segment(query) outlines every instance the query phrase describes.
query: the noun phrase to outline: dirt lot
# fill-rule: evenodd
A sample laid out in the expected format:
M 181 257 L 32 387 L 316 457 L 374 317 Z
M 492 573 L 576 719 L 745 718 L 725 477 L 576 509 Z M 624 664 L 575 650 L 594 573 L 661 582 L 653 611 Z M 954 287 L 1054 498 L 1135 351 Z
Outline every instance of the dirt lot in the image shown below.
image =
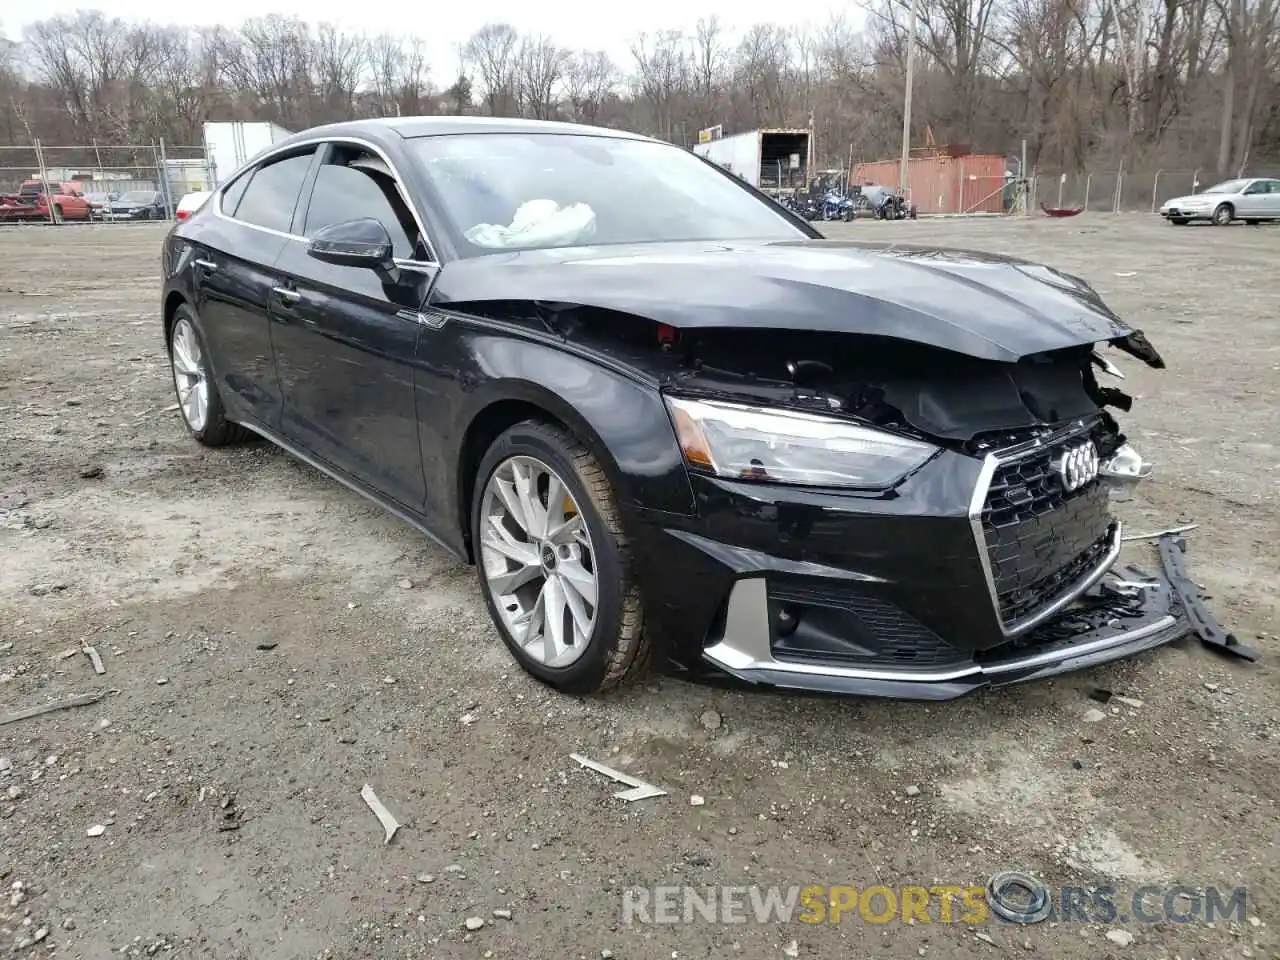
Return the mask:
M 1085 217 L 1072 221 L 856 223 L 831 232 L 1018 252 L 1084 275 L 1166 353 L 1163 373 L 1121 360 L 1137 405 L 1125 423 L 1158 474 L 1123 514 L 1133 530 L 1197 521 L 1190 559 L 1220 618 L 1265 654 L 1257 668 L 1219 659 L 1192 642 L 1079 675 L 939 705 L 826 700 L 713 689 L 664 678 L 615 698 L 582 702 L 546 691 L 515 670 L 486 617 L 472 573 L 331 481 L 264 445 L 210 453 L 189 440 L 175 411 L 157 317 L 160 226 L 21 228 L 0 231 L 0 713 L 84 692 L 107 691 L 102 702 L 1 727 L 0 951 L 48 933 L 22 956 L 545 958 L 1043 956 L 1058 958 L 1279 957 L 1280 678 L 1277 636 L 1280 436 L 1280 229 L 1169 228 L 1146 217 Z M 1053 885 L 1248 885 L 1245 922 L 1134 924 L 1082 924 L 867 924 L 852 914 L 841 923 L 623 925 L 621 890 L 637 885 L 978 884 L 1003 869 L 1033 871 Z M 623 768 L 671 792 L 630 806 L 612 798 L 613 785 L 569 760 L 571 750 Z M 359 793 L 366 781 L 406 825 L 389 847 Z M 1105 720 L 1084 722 L 1095 686 L 1140 699 L 1142 706 L 1104 706 Z M 73 649 L 87 640 L 104 660 L 101 676 Z M 1149 547 L 1133 547 L 1133 559 L 1155 563 Z

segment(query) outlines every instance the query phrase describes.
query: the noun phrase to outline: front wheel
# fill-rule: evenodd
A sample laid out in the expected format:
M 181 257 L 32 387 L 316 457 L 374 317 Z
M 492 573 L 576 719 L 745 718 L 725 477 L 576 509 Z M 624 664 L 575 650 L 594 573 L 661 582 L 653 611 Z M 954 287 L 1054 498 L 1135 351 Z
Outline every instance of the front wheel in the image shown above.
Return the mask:
M 1234 211 L 1231 205 L 1225 203 L 1219 205 L 1214 211 L 1212 218 L 1212 223 L 1217 226 L 1226 226 L 1230 224 L 1234 216 Z
M 509 429 L 495 441 L 480 463 L 472 505 L 471 530 L 482 594 L 504 643 L 525 670 L 539 680 L 567 693 L 583 694 L 609 691 L 643 673 L 649 665 L 650 645 L 644 634 L 641 595 L 633 574 L 630 548 L 613 488 L 595 457 L 567 429 L 530 419 Z

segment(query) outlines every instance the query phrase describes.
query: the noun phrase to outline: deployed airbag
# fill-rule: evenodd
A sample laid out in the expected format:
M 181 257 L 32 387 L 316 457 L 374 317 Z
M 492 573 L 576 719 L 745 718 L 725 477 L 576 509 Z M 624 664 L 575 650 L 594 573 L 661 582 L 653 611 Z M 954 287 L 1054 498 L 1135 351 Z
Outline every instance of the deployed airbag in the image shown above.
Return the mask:
M 531 246 L 535 247 L 568 245 L 588 239 L 595 233 L 595 214 L 591 207 L 581 203 L 563 207 L 549 199 L 536 199 L 525 202 L 518 208 L 510 224 L 504 226 L 487 223 L 476 224 L 465 232 L 466 239 L 479 246 L 496 249 Z

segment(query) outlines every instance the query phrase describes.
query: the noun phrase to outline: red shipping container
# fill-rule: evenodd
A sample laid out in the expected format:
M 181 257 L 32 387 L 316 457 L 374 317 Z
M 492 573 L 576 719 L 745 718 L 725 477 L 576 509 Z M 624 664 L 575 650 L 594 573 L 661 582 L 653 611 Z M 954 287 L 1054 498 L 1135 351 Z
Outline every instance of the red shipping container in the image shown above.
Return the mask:
M 908 169 L 908 198 L 920 214 L 937 213 L 1005 213 L 1006 161 L 1001 155 L 968 155 L 956 158 L 942 156 L 910 159 Z M 850 181 L 851 187 L 869 183 L 892 187 L 898 186 L 900 177 L 900 162 L 894 159 L 855 165 Z

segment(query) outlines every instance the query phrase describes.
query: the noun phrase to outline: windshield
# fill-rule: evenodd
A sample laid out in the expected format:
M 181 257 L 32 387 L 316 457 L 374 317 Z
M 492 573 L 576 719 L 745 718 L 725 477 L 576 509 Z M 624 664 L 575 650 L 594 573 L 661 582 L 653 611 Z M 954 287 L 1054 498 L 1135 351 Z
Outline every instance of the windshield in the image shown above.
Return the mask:
M 155 201 L 156 193 L 152 191 L 131 191 L 123 194 L 120 199 L 127 202 L 149 203 Z
M 1224 194 L 1234 194 L 1240 192 L 1248 181 L 1244 180 L 1232 180 L 1217 184 L 1204 190 L 1203 193 Z
M 465 257 L 509 249 L 545 249 L 591 244 L 621 244 L 656 241 L 790 240 L 807 236 L 781 214 L 684 149 L 656 142 L 583 135 L 537 134 L 463 134 L 418 138 L 410 143 L 438 196 Z

